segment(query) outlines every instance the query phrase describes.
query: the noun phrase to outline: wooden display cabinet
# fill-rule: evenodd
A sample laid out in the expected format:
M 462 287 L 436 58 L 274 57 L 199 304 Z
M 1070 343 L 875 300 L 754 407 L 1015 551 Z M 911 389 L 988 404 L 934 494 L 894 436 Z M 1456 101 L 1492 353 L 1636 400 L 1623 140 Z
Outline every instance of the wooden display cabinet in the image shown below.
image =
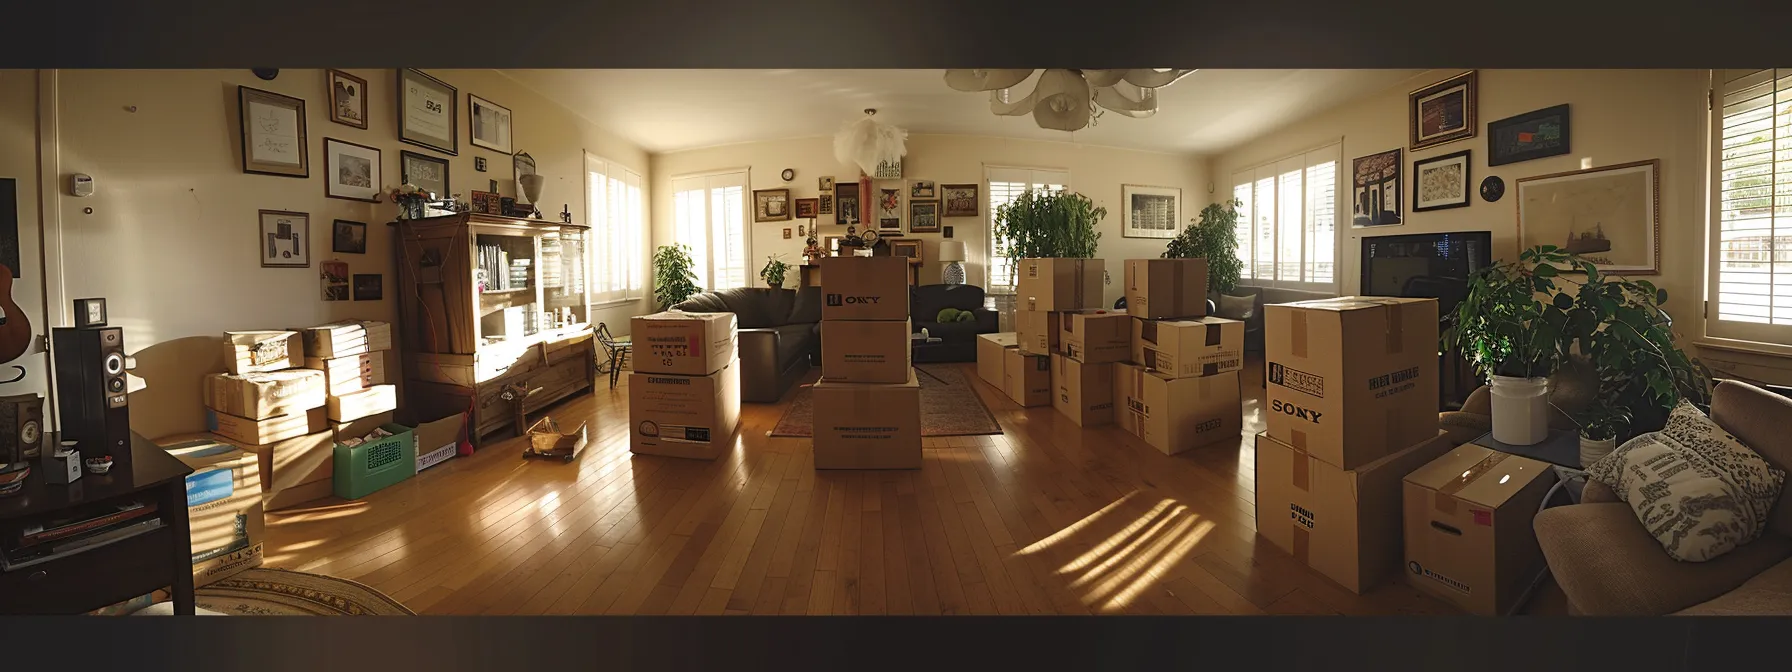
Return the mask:
M 528 413 L 595 386 L 597 344 L 588 317 L 589 291 L 585 249 L 587 226 L 475 213 L 460 214 L 394 222 L 400 333 L 408 404 L 427 419 L 471 410 L 469 437 L 479 446 L 485 436 L 505 428 L 522 434 Z

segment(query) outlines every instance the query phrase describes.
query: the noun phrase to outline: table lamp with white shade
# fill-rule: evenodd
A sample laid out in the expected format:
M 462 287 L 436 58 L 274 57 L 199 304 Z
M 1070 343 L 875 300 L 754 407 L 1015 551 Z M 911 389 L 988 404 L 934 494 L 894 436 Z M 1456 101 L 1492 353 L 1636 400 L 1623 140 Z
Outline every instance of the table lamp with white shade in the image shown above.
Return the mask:
M 938 259 L 945 263 L 942 273 L 942 283 L 950 285 L 960 285 L 965 284 L 966 280 L 965 270 L 962 263 L 965 258 L 965 247 L 963 241 L 943 240 L 940 243 Z

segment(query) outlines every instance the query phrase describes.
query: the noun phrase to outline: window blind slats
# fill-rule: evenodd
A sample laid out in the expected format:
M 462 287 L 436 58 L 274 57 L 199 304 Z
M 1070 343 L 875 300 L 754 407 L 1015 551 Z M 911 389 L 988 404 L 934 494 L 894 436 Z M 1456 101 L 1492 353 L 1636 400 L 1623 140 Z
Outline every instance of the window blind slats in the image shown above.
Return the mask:
M 1233 174 L 1233 196 L 1240 201 L 1237 234 L 1240 258 L 1245 264 L 1240 276 L 1266 286 L 1333 285 L 1337 282 L 1336 246 L 1341 145 L 1332 145 Z
M 1717 225 L 1712 232 L 1712 295 L 1715 313 L 1707 325 L 1709 335 L 1746 340 L 1792 342 L 1792 69 L 1724 70 L 1718 74 L 1721 103 L 1719 118 L 1713 120 L 1717 170 L 1713 186 Z

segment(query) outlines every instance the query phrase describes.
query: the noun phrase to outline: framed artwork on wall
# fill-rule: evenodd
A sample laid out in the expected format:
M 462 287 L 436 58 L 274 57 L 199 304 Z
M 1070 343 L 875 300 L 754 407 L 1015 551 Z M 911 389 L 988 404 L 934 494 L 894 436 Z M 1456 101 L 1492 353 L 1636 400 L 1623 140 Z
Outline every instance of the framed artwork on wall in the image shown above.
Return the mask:
M 332 251 L 338 253 L 364 254 L 366 250 L 366 241 L 367 227 L 365 223 L 339 219 L 333 221 L 332 232 Z
M 326 71 L 329 91 L 330 121 L 362 129 L 367 129 L 368 92 L 366 81 L 360 78 L 342 71 L 332 69 Z
M 909 198 L 914 199 L 933 199 L 937 198 L 937 186 L 935 182 L 930 180 L 914 180 L 909 183 Z
M 449 162 L 444 159 L 408 151 L 401 151 L 401 182 L 411 184 L 426 192 L 434 194 L 436 198 L 446 197 L 449 193 Z
M 353 274 L 353 301 L 383 300 L 383 276 L 379 274 Z
M 452 155 L 458 155 L 457 114 L 458 92 L 456 88 L 418 70 L 406 68 L 397 71 L 397 101 L 399 136 L 400 141 Z
M 381 151 L 376 148 L 326 137 L 324 143 L 326 158 L 326 197 L 373 202 L 382 202 Z
M 1477 72 L 1470 71 L 1409 93 L 1409 150 L 1416 150 L 1474 137 L 1477 132 Z
M 755 222 L 786 221 L 791 219 L 791 203 L 788 189 L 769 189 L 753 191 L 755 210 Z
M 1495 121 L 1488 123 L 1488 136 L 1489 166 L 1497 166 L 1571 153 L 1570 105 L 1564 104 Z
M 309 173 L 305 102 L 300 99 L 248 87 L 238 86 L 242 147 L 242 170 L 247 173 L 306 178 Z
M 834 196 L 830 189 L 822 193 L 818 196 L 817 215 L 830 215 L 834 214 Z
M 1471 178 L 1470 150 L 1414 161 L 1413 212 L 1421 212 L 1467 206 L 1471 204 L 1469 188 Z
M 891 256 L 907 258 L 918 261 L 923 260 L 922 241 L 918 239 L 890 239 L 888 243 Z
M 803 219 L 813 219 L 817 217 L 819 206 L 819 200 L 816 198 L 806 198 L 794 200 L 794 216 Z
M 1597 264 L 1603 272 L 1655 274 L 1660 272 L 1659 160 L 1652 160 L 1517 179 L 1518 235 L 1520 250 L 1543 244 L 1558 245 Z
M 948 184 L 941 187 L 942 192 L 943 216 L 948 217 L 977 217 L 979 212 L 979 184 Z
M 512 115 L 510 110 L 470 93 L 468 93 L 470 141 L 475 146 L 507 154 L 512 154 L 512 135 L 511 131 Z
M 276 267 L 305 268 L 310 266 L 308 251 L 310 243 L 308 229 L 309 217 L 307 213 L 271 210 L 259 210 L 259 233 L 257 244 L 262 267 Z
M 819 191 L 824 193 L 833 191 L 835 187 L 835 178 L 831 176 L 827 176 L 818 178 L 818 187 Z
M 909 233 L 936 233 L 940 231 L 940 202 L 936 200 L 911 200 L 909 204 Z
M 860 198 L 858 182 L 840 182 L 835 186 L 835 223 L 839 225 L 859 225 Z
M 1179 230 L 1179 219 L 1181 190 L 1177 188 L 1159 187 L 1127 184 L 1122 186 L 1123 237 L 1134 238 L 1174 238 Z
M 1403 165 L 1401 149 L 1395 149 L 1354 159 L 1352 163 L 1352 224 L 1353 228 L 1400 225 L 1402 221 L 1402 199 L 1400 195 Z
M 322 297 L 324 301 L 348 301 L 351 297 L 349 268 L 347 262 L 337 259 L 320 262 L 322 289 Z
M 902 208 L 901 189 L 895 188 L 879 188 L 876 214 L 877 228 L 881 231 L 891 231 L 900 232 L 902 227 Z

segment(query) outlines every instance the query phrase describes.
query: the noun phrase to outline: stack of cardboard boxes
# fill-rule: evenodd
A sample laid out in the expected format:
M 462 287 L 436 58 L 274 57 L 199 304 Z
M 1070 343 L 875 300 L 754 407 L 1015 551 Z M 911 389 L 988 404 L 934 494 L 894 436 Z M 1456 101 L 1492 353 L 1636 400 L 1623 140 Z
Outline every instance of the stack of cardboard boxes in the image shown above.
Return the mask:
M 228 373 L 209 374 L 203 381 L 203 400 L 206 407 L 206 428 L 213 438 L 225 440 L 255 455 L 260 463 L 259 488 L 267 494 L 266 509 L 276 510 L 330 495 L 333 439 L 327 416 L 328 385 L 326 372 L 304 368 L 303 339 L 297 331 L 246 331 L 224 333 L 224 346 Z
M 822 377 L 813 387 L 814 460 L 816 469 L 919 469 L 922 462 L 919 384 L 912 366 L 909 309 L 908 259 L 899 257 L 830 257 L 822 259 Z
M 629 382 L 631 438 L 630 449 L 633 453 L 708 460 L 714 459 L 731 448 L 740 413 L 740 377 L 737 343 L 737 323 L 734 313 L 693 313 L 670 311 L 632 318 L 631 327 L 635 350 Z
M 1243 323 L 1206 315 L 1208 265 L 1205 259 L 1189 259 L 1138 259 L 1125 261 L 1124 282 L 1129 332 L 1128 360 L 1113 366 L 1113 394 L 1117 424 L 1165 454 L 1175 454 L 1200 446 L 1237 440 L 1243 425 L 1238 373 L 1243 368 Z
M 1105 265 L 1102 259 L 1040 258 L 1019 260 L 1016 284 L 1016 348 L 1004 353 L 1004 390 L 1018 404 L 1025 407 L 1053 405 L 1080 424 L 1093 425 L 1112 421 L 1112 362 L 1124 359 L 1124 337 L 1116 357 L 1114 319 L 1125 320 L 1122 314 L 1102 311 Z M 1066 330 L 1074 330 L 1078 351 L 1074 358 L 1063 357 Z M 1084 315 L 1080 322 L 1072 315 Z
M 389 378 L 387 356 L 392 347 L 391 326 L 385 322 L 345 321 L 299 329 L 305 349 L 305 367 L 322 372 L 329 391 L 325 412 L 333 440 L 333 457 L 329 491 L 341 498 L 354 499 L 415 475 L 418 461 L 415 437 L 409 428 L 394 423 L 397 406 L 396 386 L 386 382 Z M 375 478 L 368 478 L 372 469 L 381 471 Z M 401 456 L 397 461 L 388 459 L 393 453 Z M 276 462 L 275 479 L 281 475 Z

